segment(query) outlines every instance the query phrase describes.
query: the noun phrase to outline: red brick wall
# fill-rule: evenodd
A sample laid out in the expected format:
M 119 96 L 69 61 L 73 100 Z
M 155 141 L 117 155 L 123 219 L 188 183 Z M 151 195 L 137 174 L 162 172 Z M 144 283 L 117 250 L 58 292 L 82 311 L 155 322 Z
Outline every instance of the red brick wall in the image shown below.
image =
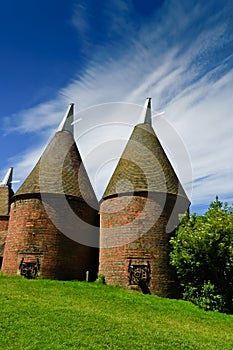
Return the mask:
M 9 216 L 0 216 L 0 270 L 2 265 L 2 260 L 4 249 L 7 232 L 9 219 Z
M 9 219 L 10 199 L 10 198 L 13 194 L 13 192 L 8 185 L 4 186 L 0 186 L 0 259 L 0 269 L 1 267 L 1 263 L 4 250 L 5 243 L 8 226 Z
M 47 213 L 49 209 L 50 215 L 60 215 L 56 212 L 59 199 L 57 195 L 55 208 L 51 205 L 52 201 L 47 202 L 47 212 L 40 198 L 16 198 L 11 207 L 9 226 L 4 254 L 2 269 L 6 274 L 14 274 L 19 273 L 19 265 L 23 257 L 26 262 L 35 261 L 38 257 L 41 265 L 40 275 L 45 278 L 64 279 L 85 279 L 86 271 L 90 271 L 90 277 L 92 280 L 96 278 L 98 267 L 98 249 L 83 245 L 78 243 L 64 235 L 49 218 Z M 86 205 L 82 203 L 82 211 L 86 212 L 91 211 L 90 220 L 94 225 L 98 219 L 97 212 L 92 210 Z M 80 203 L 74 200 L 70 200 L 74 211 L 80 211 Z M 70 224 L 68 216 L 65 226 Z M 77 233 L 80 228 L 76 227 Z M 64 221 L 62 231 L 64 232 Z M 84 230 L 83 234 L 87 233 Z
M 0 216 L 0 232 L 5 231 L 7 231 L 8 228 L 9 216 Z
M 101 203 L 100 214 L 100 264 L 99 273 L 105 276 L 106 283 L 118 285 L 126 288 L 129 284 L 129 263 L 136 264 L 146 264 L 149 262 L 151 270 L 151 278 L 149 286 L 151 292 L 161 296 L 168 297 L 175 296 L 176 288 L 173 271 L 169 264 L 169 245 L 170 235 L 165 232 L 170 212 L 174 203 L 174 198 L 169 198 L 172 204 L 168 207 L 165 196 L 160 196 L 157 202 L 152 198 L 147 198 L 143 196 L 136 195 L 132 197 L 124 196 L 107 199 Z

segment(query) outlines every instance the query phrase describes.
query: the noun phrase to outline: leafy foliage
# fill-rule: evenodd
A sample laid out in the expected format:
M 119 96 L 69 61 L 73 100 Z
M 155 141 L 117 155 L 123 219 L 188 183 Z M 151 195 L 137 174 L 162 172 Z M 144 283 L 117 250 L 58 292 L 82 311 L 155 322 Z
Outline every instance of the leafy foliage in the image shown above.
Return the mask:
M 205 215 L 199 216 L 195 214 L 190 215 L 185 214 L 175 236 L 171 240 L 172 249 L 171 258 L 172 265 L 175 266 L 179 279 L 184 291 L 184 299 L 189 300 L 207 310 L 216 310 L 233 313 L 233 208 L 219 201 L 217 196 L 215 201 L 211 203 L 209 208 Z

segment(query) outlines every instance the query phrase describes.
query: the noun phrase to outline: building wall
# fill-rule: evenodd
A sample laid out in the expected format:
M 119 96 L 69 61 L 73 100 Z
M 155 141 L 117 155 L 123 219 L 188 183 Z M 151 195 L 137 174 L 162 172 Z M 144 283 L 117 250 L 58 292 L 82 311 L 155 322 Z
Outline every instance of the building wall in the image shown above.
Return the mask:
M 84 280 L 86 277 L 86 271 L 90 271 L 90 280 L 95 280 L 98 268 L 98 249 L 80 244 L 69 238 L 62 233 L 72 224 L 67 216 L 64 226 L 59 231 L 59 222 L 55 224 L 50 218 L 54 219 L 54 215 L 59 216 L 58 210 L 61 199 L 59 196 L 43 204 L 40 197 L 28 197 L 23 196 L 15 199 L 11 206 L 10 219 L 3 260 L 2 271 L 7 274 L 15 274 L 19 273 L 19 266 L 22 259 L 26 262 L 35 262 L 38 257 L 40 264 L 40 275 L 45 278 L 64 279 L 77 279 Z M 83 203 L 80 210 L 80 203 L 76 200 L 71 199 L 70 201 L 74 211 L 87 213 L 90 221 L 94 224 L 98 224 L 98 213 Z M 81 228 L 77 227 L 77 231 Z
M 0 233 L 3 232 L 5 232 L 6 233 L 8 228 L 9 218 L 9 216 L 7 215 L 5 216 L 0 216 Z
M 9 220 L 9 216 L 0 216 L 0 269 L 1 269 L 3 257 L 4 247 L 5 247 L 5 243 L 7 232 Z
M 149 286 L 150 292 L 165 297 L 173 297 L 177 295 L 177 286 L 174 272 L 169 263 L 169 246 L 170 234 L 166 233 L 166 228 L 175 200 L 172 196 L 170 198 L 164 195 L 158 195 L 152 198 L 140 194 L 132 197 L 126 196 L 108 198 L 102 202 L 100 210 L 100 264 L 99 273 L 105 276 L 106 283 L 126 287 L 130 285 L 129 265 L 146 265 L 150 267 L 150 279 Z
M 3 255 L 5 244 L 6 237 L 8 228 L 9 218 L 10 202 L 10 198 L 13 194 L 13 193 L 9 186 L 5 185 L 7 186 L 0 186 L 0 268 L 1 270 Z

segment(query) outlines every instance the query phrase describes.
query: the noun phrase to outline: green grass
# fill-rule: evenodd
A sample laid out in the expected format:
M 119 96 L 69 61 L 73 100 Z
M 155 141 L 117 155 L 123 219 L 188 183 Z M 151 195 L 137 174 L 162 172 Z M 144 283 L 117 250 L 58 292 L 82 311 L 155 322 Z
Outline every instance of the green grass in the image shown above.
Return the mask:
M 233 316 L 212 312 L 205 312 L 188 302 L 165 299 L 152 295 L 146 295 L 96 283 L 55 281 L 38 279 L 39 280 L 27 280 L 20 277 L 9 277 L 0 275 L 0 349 L 8 350 L 13 349 L 21 350 L 34 349 L 85 349 L 102 350 L 106 349 L 149 350 L 206 349 L 210 350 L 214 349 L 233 350 Z

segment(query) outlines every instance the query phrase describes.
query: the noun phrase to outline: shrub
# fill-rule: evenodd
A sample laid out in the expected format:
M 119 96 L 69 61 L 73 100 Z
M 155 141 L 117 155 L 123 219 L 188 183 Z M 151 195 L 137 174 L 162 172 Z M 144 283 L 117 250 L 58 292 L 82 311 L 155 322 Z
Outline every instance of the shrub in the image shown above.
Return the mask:
M 226 310 L 225 303 L 223 296 L 219 294 L 218 293 L 215 286 L 209 281 L 203 284 L 201 288 L 194 287 L 191 285 L 185 286 L 183 296 L 184 300 L 186 300 L 190 301 L 196 305 L 207 311 L 218 311 L 223 312 Z
M 179 280 L 184 292 L 184 298 L 193 302 L 206 310 L 215 310 L 233 312 L 233 219 L 232 208 L 225 204 L 224 206 L 216 197 L 216 201 L 211 203 L 209 208 L 205 215 L 199 216 L 195 214 L 190 215 L 186 214 L 177 230 L 176 234 L 171 240 L 172 249 L 171 258 L 171 263 L 176 269 Z
M 101 274 L 98 274 L 98 278 L 97 278 L 96 282 L 103 284 L 105 284 L 105 276 Z

